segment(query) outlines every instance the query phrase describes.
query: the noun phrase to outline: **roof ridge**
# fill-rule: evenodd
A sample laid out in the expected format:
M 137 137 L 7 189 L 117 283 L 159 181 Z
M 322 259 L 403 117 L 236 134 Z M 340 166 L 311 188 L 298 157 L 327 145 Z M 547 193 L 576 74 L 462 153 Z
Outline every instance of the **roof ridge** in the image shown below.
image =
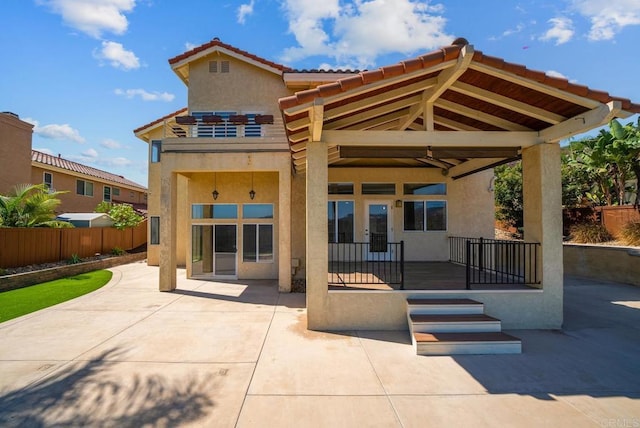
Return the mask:
M 259 56 L 252 54 L 247 51 L 238 48 L 232 45 L 222 42 L 219 38 L 215 37 L 210 41 L 185 52 L 168 60 L 169 64 L 172 65 L 177 63 L 207 49 L 217 46 L 224 48 L 253 60 L 255 60 L 269 66 L 284 72 L 292 71 L 293 69 L 287 66 L 271 61 Z
M 135 134 L 145 129 L 161 122 L 172 117 L 188 111 L 188 107 L 185 107 L 168 114 L 161 117 L 153 121 L 139 127 L 133 130 L 134 135 Z
M 32 149 L 32 161 L 33 161 L 61 168 L 67 170 L 80 173 L 102 179 L 114 182 L 115 183 L 122 184 L 147 190 L 147 188 L 126 178 L 123 176 L 116 174 L 64 158 L 60 156 L 57 157 L 37 150 Z M 86 169 L 104 174 L 106 176 L 101 176 L 97 174 L 93 174 L 82 171 L 81 169 Z M 73 169 L 68 167 L 65 163 L 72 165 L 76 165 L 83 168 Z

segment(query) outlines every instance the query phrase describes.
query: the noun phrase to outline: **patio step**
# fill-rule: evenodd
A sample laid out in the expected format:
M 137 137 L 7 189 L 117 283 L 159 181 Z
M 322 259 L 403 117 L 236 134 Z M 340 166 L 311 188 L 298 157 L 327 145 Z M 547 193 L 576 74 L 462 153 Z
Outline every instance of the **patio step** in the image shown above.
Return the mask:
M 416 350 L 418 355 L 449 355 L 472 354 L 517 354 L 521 353 L 521 340 L 515 337 L 502 332 L 466 333 L 419 333 L 417 332 L 412 335 Z
M 501 332 L 501 321 L 484 313 L 484 304 L 470 299 L 442 299 L 408 298 L 407 303 L 407 316 L 414 349 L 418 355 L 489 354 L 521 353 L 521 343 L 520 339 Z
M 484 307 L 483 303 L 470 299 L 435 299 L 413 298 L 407 299 L 407 303 L 410 309 L 410 313 L 415 314 L 484 314 Z
M 430 333 L 463 332 L 461 333 L 478 332 L 501 332 L 501 322 L 497 319 L 484 314 L 441 314 L 435 315 L 413 314 L 409 314 L 409 320 L 413 328 L 413 332 Z

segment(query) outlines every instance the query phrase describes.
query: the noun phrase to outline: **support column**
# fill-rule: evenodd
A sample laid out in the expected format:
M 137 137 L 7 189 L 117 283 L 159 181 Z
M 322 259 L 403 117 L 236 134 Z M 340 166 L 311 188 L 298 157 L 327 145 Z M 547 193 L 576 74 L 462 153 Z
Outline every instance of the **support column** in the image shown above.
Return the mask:
M 307 163 L 306 174 L 306 290 L 308 329 L 321 329 L 324 325 L 326 304 L 328 295 L 328 258 L 327 219 L 328 153 L 326 144 L 321 142 L 308 142 L 306 148 Z
M 279 245 L 278 251 L 279 257 L 279 282 L 279 292 L 291 292 L 291 272 L 292 268 L 291 263 L 291 176 L 290 165 L 288 161 L 284 168 L 279 169 L 278 216 L 278 223 Z
M 524 237 L 526 241 L 532 241 L 541 243 L 538 271 L 541 276 L 541 284 L 544 291 L 543 296 L 544 302 L 537 317 L 550 328 L 561 328 L 563 319 L 563 259 L 562 236 L 561 179 L 561 157 L 559 143 L 544 143 L 527 148 L 522 152 L 523 172 L 523 191 Z
M 176 231 L 177 211 L 177 174 L 170 171 L 162 171 L 160 190 L 161 194 L 160 201 L 160 231 L 159 290 L 162 291 L 171 291 L 175 289 L 177 282 L 176 243 L 177 235 Z

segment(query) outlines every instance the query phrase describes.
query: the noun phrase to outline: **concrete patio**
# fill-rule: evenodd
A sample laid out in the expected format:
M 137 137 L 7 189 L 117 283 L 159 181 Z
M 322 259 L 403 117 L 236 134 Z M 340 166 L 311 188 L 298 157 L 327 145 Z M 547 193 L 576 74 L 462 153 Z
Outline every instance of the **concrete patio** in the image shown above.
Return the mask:
M 0 326 L 0 426 L 153 426 L 326 427 L 525 426 L 640 427 L 640 287 L 567 278 L 565 289 L 565 327 L 563 331 L 509 331 L 523 340 L 522 355 L 423 357 L 414 355 L 408 332 L 361 331 L 328 333 L 306 331 L 304 294 L 278 294 L 276 284 L 263 281 L 227 283 L 186 280 L 180 270 L 177 290 L 171 293 L 158 293 L 158 269 L 139 262 L 114 268 L 114 277 L 108 285 L 89 295 L 1 324 Z

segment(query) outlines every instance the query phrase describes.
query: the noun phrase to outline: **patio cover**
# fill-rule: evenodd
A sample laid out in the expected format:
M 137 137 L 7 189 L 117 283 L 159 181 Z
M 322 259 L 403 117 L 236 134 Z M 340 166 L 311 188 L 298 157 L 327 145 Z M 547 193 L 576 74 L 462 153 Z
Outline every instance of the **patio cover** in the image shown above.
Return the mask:
M 624 118 L 640 111 L 640 105 L 621 98 L 511 63 L 475 50 L 465 39 L 459 38 L 451 45 L 421 56 L 338 80 L 279 100 L 292 155 L 294 170 L 300 173 L 306 171 L 306 144 L 311 141 L 322 141 L 328 145 L 328 162 L 331 167 L 351 166 L 436 167 L 455 179 L 520 158 L 522 148 L 542 143 L 553 143 L 602 125 L 617 117 Z

